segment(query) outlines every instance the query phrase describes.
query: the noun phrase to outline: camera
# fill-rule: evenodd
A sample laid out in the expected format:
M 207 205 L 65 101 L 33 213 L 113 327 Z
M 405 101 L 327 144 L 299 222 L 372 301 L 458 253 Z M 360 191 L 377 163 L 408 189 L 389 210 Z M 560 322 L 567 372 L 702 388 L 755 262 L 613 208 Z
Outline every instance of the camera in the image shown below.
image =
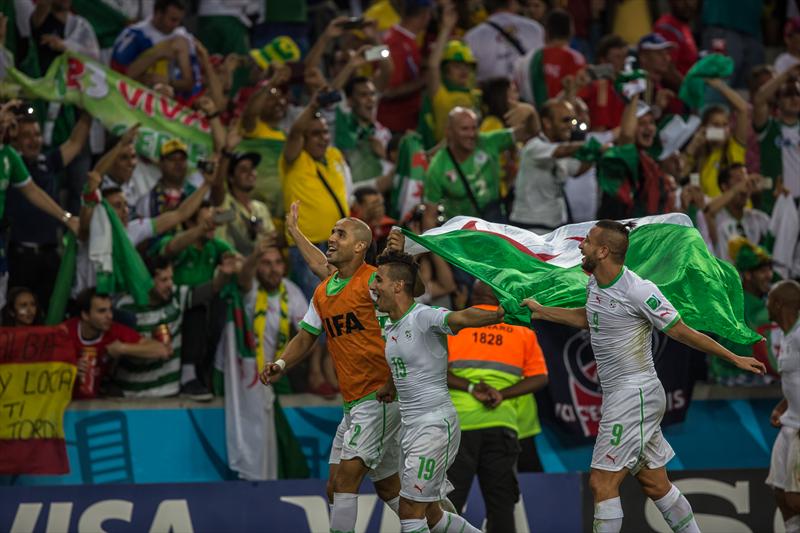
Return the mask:
M 204 159 L 198 159 L 197 164 L 197 169 L 202 173 L 210 174 L 214 173 L 215 169 L 215 163 L 212 161 Z

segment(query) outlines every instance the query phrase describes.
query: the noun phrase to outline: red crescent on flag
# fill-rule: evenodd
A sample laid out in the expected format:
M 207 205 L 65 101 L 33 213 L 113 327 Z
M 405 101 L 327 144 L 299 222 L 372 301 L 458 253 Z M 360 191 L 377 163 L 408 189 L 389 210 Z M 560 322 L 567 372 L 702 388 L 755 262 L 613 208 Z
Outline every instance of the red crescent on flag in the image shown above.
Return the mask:
M 470 221 L 461 228 L 463 230 L 476 231 L 497 236 L 507 241 L 520 251 L 541 261 L 547 262 L 559 255 L 559 254 L 552 255 L 548 254 L 537 254 L 519 242 L 503 234 L 484 230 L 477 229 L 476 225 L 476 221 Z

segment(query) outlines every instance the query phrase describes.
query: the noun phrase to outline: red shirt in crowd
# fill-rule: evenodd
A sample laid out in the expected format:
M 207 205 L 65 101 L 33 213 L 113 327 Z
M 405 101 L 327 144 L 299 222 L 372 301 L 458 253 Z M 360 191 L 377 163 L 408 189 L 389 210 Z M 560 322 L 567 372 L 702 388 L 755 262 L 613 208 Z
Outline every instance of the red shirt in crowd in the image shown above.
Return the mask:
M 583 99 L 589 108 L 591 128 L 596 131 L 608 130 L 613 129 L 620 125 L 621 120 L 621 116 L 624 110 L 625 103 L 623 99 L 614 88 L 612 82 L 608 80 L 595 80 L 585 86 L 578 92 L 578 96 Z
M 422 75 L 422 54 L 415 35 L 399 25 L 395 25 L 388 31 L 384 40 L 394 61 L 394 69 L 389 84 L 390 89 L 419 79 Z M 409 95 L 394 99 L 380 99 L 377 116 L 378 121 L 390 130 L 396 132 L 403 132 L 416 129 L 420 111 L 422 89 Z
M 698 50 L 690 26 L 686 23 L 668 13 L 661 16 L 654 24 L 653 31 L 657 33 L 669 41 L 677 45 L 671 49 L 673 62 L 680 73 L 684 76 L 688 71 L 698 60 Z
M 124 343 L 138 343 L 141 338 L 138 332 L 126 326 L 113 322 L 110 329 L 101 336 L 93 340 L 82 339 L 80 332 L 80 319 L 76 317 L 63 322 L 67 328 L 69 336 L 76 350 L 78 361 L 95 359 L 90 373 L 78 376 L 73 393 L 73 398 L 92 398 L 97 397 L 102 380 L 107 378 L 110 370 L 109 357 L 106 351 L 106 347 L 117 340 Z
M 580 71 L 585 67 L 586 63 L 585 59 L 581 53 L 567 46 L 545 46 L 542 50 L 542 66 L 544 73 L 548 94 L 548 98 L 553 98 L 559 94 L 563 89 L 562 80 L 565 76 L 574 75 Z

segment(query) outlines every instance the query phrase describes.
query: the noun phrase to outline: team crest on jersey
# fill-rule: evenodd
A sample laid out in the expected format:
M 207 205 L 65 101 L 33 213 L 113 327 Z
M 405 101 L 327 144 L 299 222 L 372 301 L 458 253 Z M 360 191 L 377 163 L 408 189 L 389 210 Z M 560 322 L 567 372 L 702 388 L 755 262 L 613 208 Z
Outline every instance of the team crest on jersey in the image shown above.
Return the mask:
M 609 305 L 611 309 L 616 309 L 618 303 L 616 300 L 612 299 L 611 298 Z
M 412 340 L 412 334 L 411 330 L 405 330 L 404 334 L 405 334 L 406 339 L 410 341 Z
M 653 310 L 657 310 L 662 304 L 661 300 L 654 294 L 651 294 L 649 298 L 648 298 L 645 303 L 649 307 Z
M 475 163 L 479 165 L 483 165 L 488 160 L 488 156 L 486 152 L 480 150 L 475 153 L 474 159 Z

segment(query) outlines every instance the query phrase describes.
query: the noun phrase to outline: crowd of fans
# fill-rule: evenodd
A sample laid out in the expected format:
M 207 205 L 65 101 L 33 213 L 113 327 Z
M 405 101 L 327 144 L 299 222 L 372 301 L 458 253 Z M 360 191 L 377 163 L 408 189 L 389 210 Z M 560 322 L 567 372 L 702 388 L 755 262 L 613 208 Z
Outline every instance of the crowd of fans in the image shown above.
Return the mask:
M 509 223 L 543 234 L 570 222 L 685 212 L 718 258 L 733 263 L 742 276 L 747 321 L 755 330 L 772 332 L 763 305 L 773 280 L 800 276 L 797 208 L 800 191 L 800 13 L 794 2 L 703 0 L 636 1 L 592 0 L 398 0 L 352 1 L 346 6 L 302 0 L 170 0 L 140 1 L 18 0 L 6 3 L 1 36 L 18 69 L 40 76 L 63 50 L 82 53 L 206 115 L 211 126 L 215 153 L 194 169 L 185 140 L 176 137 L 161 143 L 156 161 L 135 152 L 136 126 L 116 138 L 82 109 L 34 100 L 4 100 L 0 113 L 0 215 L 5 214 L 3 234 L 3 326 L 42 324 L 59 272 L 62 232 L 73 232 L 79 240 L 68 322 L 82 348 L 76 397 L 186 395 L 199 401 L 211 398 L 214 349 L 225 319 L 218 292 L 236 279 L 267 357 L 278 355 L 306 310 L 309 299 L 325 270 L 304 260 L 304 246 L 325 249 L 333 223 L 345 216 L 359 216 L 373 229 L 375 254 L 381 251 L 394 224 L 421 232 L 460 214 Z M 156 283 L 145 306 L 128 296 L 99 294 L 95 261 L 90 252 L 93 211 L 107 200 Z M 426 289 L 421 301 L 459 308 L 469 304 L 472 280 L 434 255 L 420 263 Z M 336 375 L 323 345 L 303 368 L 294 372 L 290 388 L 331 397 L 337 393 Z M 424 167 L 424 177 L 408 198 L 400 168 Z M 711 377 L 726 383 L 747 382 L 735 369 L 715 365 Z M 776 341 L 761 347 L 738 346 L 739 353 L 770 358 Z M 124 29 L 111 34 L 100 7 L 122 17 Z M 296 50 L 301 60 L 281 61 L 281 54 Z M 261 144 L 258 152 L 241 149 L 250 140 Z

